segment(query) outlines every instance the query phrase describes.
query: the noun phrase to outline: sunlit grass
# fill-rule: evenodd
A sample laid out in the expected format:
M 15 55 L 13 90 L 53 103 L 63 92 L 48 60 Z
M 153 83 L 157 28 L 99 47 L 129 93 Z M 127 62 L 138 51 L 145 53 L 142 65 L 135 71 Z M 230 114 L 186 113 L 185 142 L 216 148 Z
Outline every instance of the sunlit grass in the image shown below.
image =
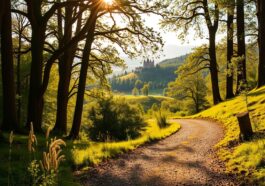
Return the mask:
M 180 129 L 180 125 L 176 123 L 170 123 L 169 127 L 162 129 L 159 128 L 154 120 L 148 120 L 148 126 L 145 132 L 139 138 L 126 141 L 118 142 L 96 142 L 80 141 L 76 141 L 73 148 L 72 153 L 73 161 L 76 166 L 85 166 L 93 164 L 97 164 L 104 160 L 108 158 L 117 156 L 119 154 L 132 150 L 145 143 L 150 142 L 156 140 L 162 139 L 176 132 Z
M 257 181 L 265 183 L 265 86 L 263 88 L 251 91 L 248 95 L 248 109 L 246 106 L 245 98 L 243 95 L 222 103 L 196 115 L 194 117 L 212 118 L 219 121 L 224 125 L 225 129 L 225 135 L 223 139 L 216 146 L 219 150 L 220 158 L 226 161 L 226 166 L 228 172 L 238 173 L 238 175 L 246 177 L 252 181 Z M 240 133 L 238 124 L 236 114 L 247 111 L 247 108 L 250 112 L 250 115 L 253 129 L 255 133 L 253 140 L 249 142 L 239 143 L 239 133 Z

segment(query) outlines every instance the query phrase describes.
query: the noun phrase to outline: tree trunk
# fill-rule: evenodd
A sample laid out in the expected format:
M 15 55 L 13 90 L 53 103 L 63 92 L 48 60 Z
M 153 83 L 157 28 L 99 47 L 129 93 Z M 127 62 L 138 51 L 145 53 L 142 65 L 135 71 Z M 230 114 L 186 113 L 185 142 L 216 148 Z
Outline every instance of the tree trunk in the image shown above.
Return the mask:
M 19 128 L 17 117 L 16 107 L 15 92 L 14 70 L 13 57 L 12 32 L 11 23 L 11 7 L 10 0 L 6 0 L 2 2 L 3 8 L 2 6 L 3 10 L 0 14 L 2 14 L 1 28 L 0 32 L 1 36 L 1 51 L 2 65 L 3 97 L 3 118 L 2 129 L 5 130 L 18 130 Z
M 44 102 L 43 97 L 41 94 L 42 82 L 43 60 L 43 54 L 45 35 L 45 27 L 36 27 L 32 26 L 32 32 L 31 49 L 32 61 L 30 75 L 30 85 L 28 101 L 28 108 L 27 123 L 27 127 L 29 127 L 31 122 L 33 123 L 34 129 L 35 131 L 40 132 L 42 131 L 42 118 L 43 108 Z
M 241 113 L 237 115 L 237 117 L 240 129 L 240 139 L 244 140 L 248 140 L 252 137 L 253 133 L 253 132 L 250 119 L 249 114 L 248 112 L 243 112 L 245 113 Z
M 48 23 L 44 23 L 42 17 L 42 11 L 41 13 L 42 7 L 41 8 L 42 1 L 28 0 L 27 3 L 28 14 L 30 18 L 31 28 L 32 28 L 31 49 L 31 54 L 32 62 L 31 60 L 30 80 L 30 84 L 28 101 L 27 118 L 27 123 L 26 125 L 28 129 L 31 123 L 33 123 L 34 129 L 37 132 L 42 132 L 42 119 L 43 107 L 44 103 L 43 96 L 41 93 L 42 83 L 43 65 L 43 54 L 45 38 L 46 24 Z
M 222 100 L 220 94 L 219 88 L 218 71 L 217 67 L 216 50 L 216 41 L 215 43 L 216 32 L 210 30 L 209 39 L 209 47 L 210 65 L 211 83 L 212 84 L 213 100 L 214 104 L 217 104 L 221 102 Z
M 72 67 L 78 43 L 76 43 L 66 51 L 63 55 L 59 60 L 59 82 L 58 87 L 57 102 L 57 106 L 56 121 L 53 131 L 65 134 L 67 133 L 67 110 L 69 98 L 69 89 L 71 78 Z M 70 7 L 66 7 L 65 24 L 64 38 L 62 44 L 70 42 L 72 38 L 72 27 L 71 23 L 72 15 L 72 8 Z M 77 27 L 75 33 L 79 33 L 81 26 L 81 15 L 78 20 Z
M 96 7 L 95 9 L 91 11 L 91 14 L 89 18 L 90 20 L 90 27 L 87 34 L 85 46 L 83 52 L 81 67 L 79 79 L 78 89 L 75 109 L 73 122 L 71 130 L 69 136 L 69 138 L 73 139 L 77 139 L 78 138 L 81 125 L 82 116 L 83 108 L 84 96 L 86 87 L 86 83 L 87 75 L 89 64 L 89 59 L 93 41 L 94 39 L 94 34 L 97 18 L 97 12 Z
M 234 11 L 235 5 L 234 7 L 234 2 L 232 2 L 227 9 L 227 68 L 226 87 L 226 98 L 229 99 L 234 97 L 233 88 L 233 66 L 232 62 L 233 52 L 233 40 L 234 30 L 233 25 L 234 15 Z
M 16 71 L 17 81 L 17 85 L 16 89 L 18 98 L 17 101 L 17 115 L 18 121 L 20 124 L 21 118 L 21 87 L 20 70 L 21 56 L 20 51 L 21 53 L 22 38 L 22 34 L 20 29 L 19 31 L 18 42 L 18 46 L 17 53 L 18 51 L 17 58 L 17 67 Z
M 258 85 L 256 86 L 260 87 L 265 85 L 265 37 L 264 32 L 265 34 L 265 1 L 263 0 L 259 0 L 257 1 L 258 9 L 258 13 L 259 31 L 259 40 L 258 38 L 259 46 L 259 59 L 258 76 Z
M 244 22 L 245 24 L 244 17 L 244 0 L 237 0 L 237 31 L 238 49 L 238 56 L 240 59 L 238 63 L 237 72 L 237 94 L 241 92 L 241 91 L 245 89 L 244 85 L 245 86 L 247 82 L 246 75 L 246 53 L 245 34 L 245 27 Z

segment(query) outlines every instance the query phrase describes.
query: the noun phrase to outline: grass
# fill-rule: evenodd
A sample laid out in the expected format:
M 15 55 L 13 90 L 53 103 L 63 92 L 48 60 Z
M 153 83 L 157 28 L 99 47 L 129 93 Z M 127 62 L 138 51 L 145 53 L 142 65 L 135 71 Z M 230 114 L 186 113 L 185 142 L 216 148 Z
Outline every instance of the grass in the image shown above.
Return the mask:
M 162 139 L 176 132 L 180 129 L 180 125 L 176 123 L 172 123 L 166 128 L 160 129 L 157 125 L 154 119 L 148 121 L 148 126 L 145 132 L 143 132 L 142 136 L 136 139 L 126 141 L 118 142 L 97 142 L 75 141 L 74 147 L 72 151 L 73 157 L 74 165 L 84 167 L 93 164 L 97 164 L 105 159 L 117 156 L 117 155 L 125 152 L 130 151 L 145 143 L 157 140 Z
M 146 129 L 139 138 L 120 142 L 108 142 L 104 143 L 85 140 L 73 141 L 67 141 L 67 146 L 63 148 L 63 152 L 66 156 L 66 161 L 61 163 L 58 179 L 58 185 L 71 186 L 80 185 L 74 178 L 73 173 L 73 169 L 87 168 L 90 165 L 97 164 L 106 159 L 114 157 L 120 154 L 134 149 L 148 142 L 164 138 L 176 132 L 180 129 L 180 125 L 176 123 L 171 123 L 167 128 L 161 129 L 157 126 L 155 120 L 148 120 L 148 125 Z M 10 185 L 28 185 L 29 179 L 29 175 L 27 168 L 33 156 L 29 154 L 27 146 L 28 136 L 15 134 L 12 147 L 11 166 L 11 179 L 12 181 Z M 1 158 L 0 170 L 1 174 L 0 179 L 0 185 L 8 185 L 8 171 L 9 163 L 8 159 L 9 155 L 9 144 L 5 142 L 0 142 L 0 160 Z M 37 160 L 41 159 L 46 143 L 44 135 L 37 135 L 38 145 L 34 156 Z M 5 133 L 4 134 L 5 139 L 8 139 L 9 134 Z
M 225 129 L 225 135 L 223 139 L 216 146 L 218 150 L 220 158 L 226 162 L 227 172 L 235 173 L 247 179 L 248 181 L 261 183 L 260 184 L 265 186 L 265 87 L 259 89 L 251 91 L 248 95 L 248 108 L 246 105 L 245 96 L 239 96 L 235 98 L 217 105 L 192 117 L 199 118 L 211 118 L 216 120 L 220 122 L 224 125 Z M 249 109 L 253 129 L 255 133 L 254 137 L 251 141 L 247 142 L 240 143 L 238 139 L 239 139 L 239 134 L 240 132 L 236 116 L 236 114 L 247 111 Z

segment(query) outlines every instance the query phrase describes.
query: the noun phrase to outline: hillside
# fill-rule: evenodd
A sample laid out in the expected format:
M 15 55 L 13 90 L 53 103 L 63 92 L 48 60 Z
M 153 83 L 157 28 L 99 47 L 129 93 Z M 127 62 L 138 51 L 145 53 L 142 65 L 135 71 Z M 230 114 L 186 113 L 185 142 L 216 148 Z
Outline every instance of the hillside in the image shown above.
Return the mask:
M 175 58 L 169 59 L 164 60 L 157 64 L 160 66 L 163 67 L 178 67 L 183 64 L 185 60 L 188 56 L 190 54 L 185 54 L 187 55 L 183 55 Z
M 114 77 L 110 80 L 112 89 L 115 91 L 126 93 L 131 93 L 131 91 L 134 87 L 137 80 L 139 80 L 144 83 L 150 83 L 150 92 L 153 94 L 162 94 L 164 89 L 170 81 L 174 81 L 177 75 L 176 76 L 175 72 L 179 66 L 183 63 L 188 55 L 183 55 L 185 56 L 182 56 L 162 61 L 155 66 L 157 67 L 151 68 L 146 68 L 128 73 L 123 74 L 119 76 Z
M 138 77 L 138 75 L 136 73 L 132 72 L 127 74 L 126 74 L 120 77 L 119 76 L 119 80 L 124 81 L 128 80 L 137 79 Z
M 248 109 L 250 113 L 251 120 L 253 129 L 255 134 L 252 140 L 248 142 L 239 143 L 239 129 L 237 121 L 236 114 L 247 111 L 246 102 L 245 96 L 240 96 L 231 100 L 222 103 L 217 105 L 194 116 L 194 117 L 205 118 L 211 118 L 220 121 L 224 125 L 225 129 L 225 134 L 224 139 L 216 146 L 219 150 L 220 158 L 226 161 L 226 166 L 228 171 L 231 172 L 236 173 L 240 176 L 246 177 L 251 180 L 260 182 L 264 181 L 265 177 L 265 108 L 265 86 L 263 88 L 251 91 L 248 95 Z

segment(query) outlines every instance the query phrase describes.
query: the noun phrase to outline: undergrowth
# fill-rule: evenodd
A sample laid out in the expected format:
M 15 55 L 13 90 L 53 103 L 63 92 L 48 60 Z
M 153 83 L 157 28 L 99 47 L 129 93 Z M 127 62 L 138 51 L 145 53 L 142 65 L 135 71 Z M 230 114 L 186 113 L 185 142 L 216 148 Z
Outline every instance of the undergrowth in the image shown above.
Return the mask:
M 100 142 L 82 141 L 78 141 L 74 142 L 74 146 L 72 151 L 73 163 L 78 167 L 85 167 L 92 164 L 97 164 L 105 159 L 117 156 L 117 155 L 134 149 L 141 145 L 145 144 L 145 143 L 157 140 L 162 139 L 176 132 L 180 129 L 180 125 L 176 123 L 170 123 L 168 127 L 160 129 L 155 120 L 148 120 L 148 125 L 146 130 L 142 134 L 140 138 L 119 142 Z
M 90 165 L 99 163 L 105 159 L 113 157 L 117 155 L 134 149 L 143 144 L 156 140 L 162 139 L 172 134 L 180 129 L 180 125 L 176 123 L 171 123 L 168 127 L 161 129 L 157 126 L 155 120 L 148 120 L 148 125 L 140 137 L 136 139 L 128 139 L 127 141 L 115 142 L 95 142 L 87 140 L 70 141 L 66 141 L 67 146 L 64 148 L 65 160 L 60 164 L 58 179 L 58 185 L 69 186 L 76 186 L 80 184 L 75 179 L 73 175 L 73 169 L 78 168 L 84 168 Z M 12 151 L 12 155 L 10 156 L 10 152 L 9 143 L 0 141 L 1 145 L 0 146 L 0 185 L 26 185 L 22 183 L 28 182 L 29 178 L 28 166 L 31 159 L 29 156 L 28 147 L 28 136 L 15 134 L 13 138 Z M 47 140 L 44 135 L 37 135 L 38 145 L 35 150 L 34 157 L 36 159 L 42 159 L 43 155 L 42 152 L 46 150 L 47 146 Z M 8 139 L 9 135 L 8 133 L 4 133 L 5 140 Z M 12 161 L 9 161 L 10 157 Z M 9 179 L 11 183 L 8 183 Z
M 216 146 L 218 150 L 220 158 L 226 162 L 227 172 L 235 173 L 251 182 L 257 182 L 262 185 L 265 185 L 265 86 L 263 88 L 251 91 L 248 95 L 248 108 L 246 105 L 245 96 L 240 96 L 225 102 L 219 104 L 213 107 L 194 116 L 194 118 L 211 118 L 216 120 L 220 122 L 224 125 L 225 129 L 225 135 L 223 139 Z M 249 110 L 253 129 L 255 134 L 252 140 L 248 142 L 239 143 L 239 134 L 240 132 L 236 116 L 236 114 L 247 111 Z

